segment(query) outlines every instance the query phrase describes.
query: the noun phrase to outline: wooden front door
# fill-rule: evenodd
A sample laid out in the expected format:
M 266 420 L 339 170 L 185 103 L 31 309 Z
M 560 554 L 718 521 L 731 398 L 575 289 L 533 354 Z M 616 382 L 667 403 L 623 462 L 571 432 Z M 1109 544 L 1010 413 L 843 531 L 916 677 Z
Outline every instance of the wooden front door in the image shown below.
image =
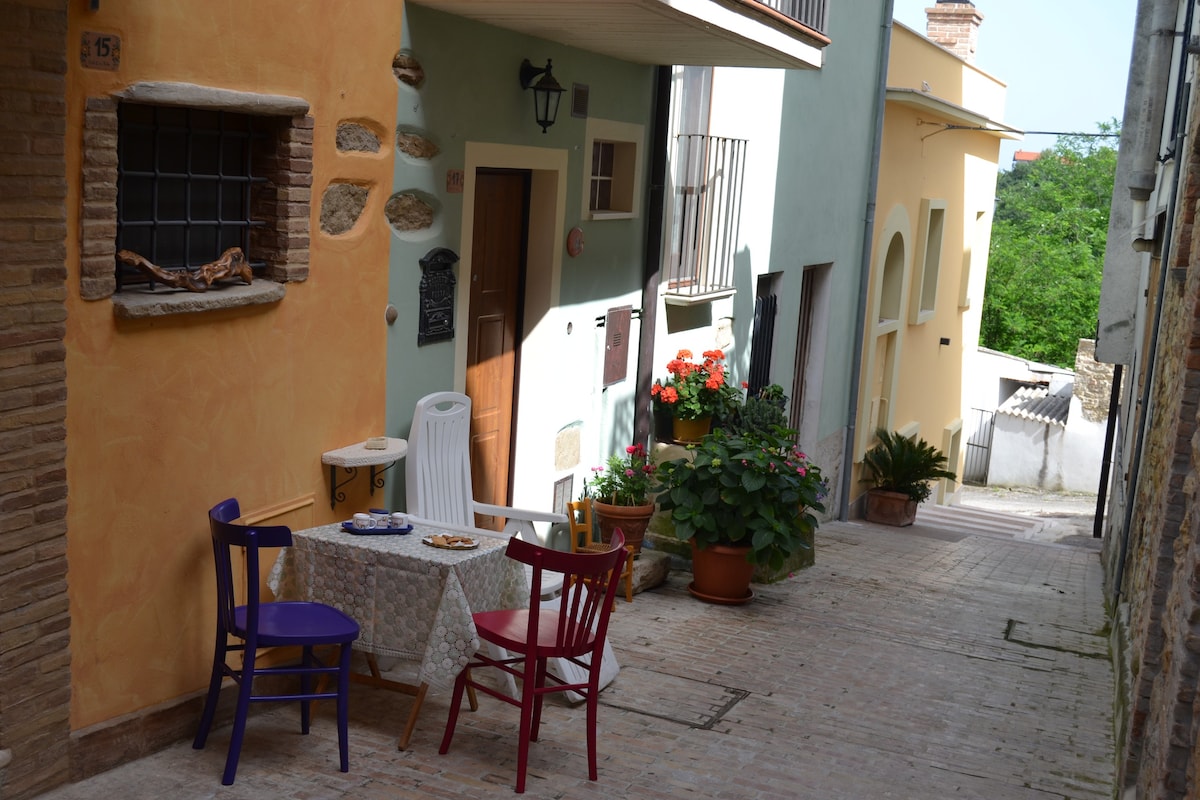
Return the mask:
M 476 174 L 466 377 L 466 394 L 472 398 L 471 457 L 474 496 L 478 500 L 507 506 L 510 495 L 510 454 L 516 402 L 516 372 L 521 323 L 521 309 L 528 217 L 529 173 L 509 170 L 479 170 Z M 476 524 L 498 530 L 503 521 L 492 518 L 480 518 Z

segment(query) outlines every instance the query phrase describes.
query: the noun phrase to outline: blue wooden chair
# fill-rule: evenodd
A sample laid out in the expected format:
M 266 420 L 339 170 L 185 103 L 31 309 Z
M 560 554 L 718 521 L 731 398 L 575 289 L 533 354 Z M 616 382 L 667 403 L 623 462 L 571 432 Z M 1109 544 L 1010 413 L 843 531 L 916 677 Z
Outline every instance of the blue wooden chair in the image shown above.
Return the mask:
M 229 675 L 238 685 L 237 704 L 222 783 L 229 786 L 234 783 L 250 703 L 268 701 L 300 701 L 302 734 L 309 732 L 311 702 L 320 699 L 336 699 L 341 772 L 348 772 L 348 704 L 351 645 L 360 635 L 357 621 L 333 607 L 319 603 L 298 601 L 260 602 L 259 547 L 287 547 L 292 544 L 291 530 L 284 526 L 246 526 L 231 522 L 241 516 L 237 499 L 230 498 L 213 507 L 209 513 L 213 549 L 216 566 L 218 608 L 214 657 L 208 694 L 193 748 L 203 749 L 213 721 L 224 677 Z M 262 675 L 299 675 L 300 692 L 254 695 L 253 680 Z M 256 667 L 258 647 L 302 647 L 301 663 L 267 667 Z M 239 606 L 236 601 L 231 548 L 245 548 L 247 582 L 246 603 Z M 336 664 L 327 664 L 313 653 L 314 647 L 339 645 L 340 656 Z M 243 655 L 241 668 L 226 664 L 227 652 L 241 650 Z M 313 685 L 313 679 L 337 676 L 336 691 L 323 691 L 324 679 Z

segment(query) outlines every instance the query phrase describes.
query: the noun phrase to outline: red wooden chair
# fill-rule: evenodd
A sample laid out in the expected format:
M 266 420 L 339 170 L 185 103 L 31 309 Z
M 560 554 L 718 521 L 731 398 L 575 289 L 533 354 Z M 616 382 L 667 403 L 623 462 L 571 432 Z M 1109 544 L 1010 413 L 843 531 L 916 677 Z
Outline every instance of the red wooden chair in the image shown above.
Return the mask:
M 610 550 L 600 553 L 571 553 L 547 549 L 514 537 L 507 546 L 506 555 L 533 567 L 529 606 L 525 609 L 476 612 L 473 616 L 480 640 L 506 650 L 510 657 L 500 659 L 480 651 L 456 678 L 447 724 L 439 752 L 445 755 L 452 741 L 464 690 L 488 694 L 521 709 L 516 792 L 524 793 L 529 743 L 537 740 L 543 700 L 548 693 L 573 691 L 585 698 L 589 780 L 597 780 L 596 729 L 602 652 L 622 567 L 628 555 L 622 534 L 617 530 L 610 541 Z M 513 696 L 473 679 L 472 670 L 491 666 L 522 680 L 520 697 Z M 568 682 L 549 673 L 546 665 L 551 658 L 566 659 L 586 671 L 584 681 Z M 565 576 L 562 593 L 555 604 L 541 601 L 543 575 L 552 572 Z
M 260 602 L 259 573 L 259 547 L 286 547 L 292 544 L 291 530 L 284 526 L 245 526 L 231 522 L 241 515 L 237 499 L 230 498 L 213 507 L 209 513 L 213 550 L 216 563 L 218 606 L 215 649 L 209 691 L 193 747 L 203 749 L 213 721 L 224 677 L 230 676 L 239 687 L 231 737 L 222 783 L 230 786 L 235 779 L 250 703 L 266 701 L 299 701 L 301 705 L 301 733 L 309 733 L 310 704 L 317 699 L 336 699 L 340 765 L 341 772 L 348 772 L 348 705 L 351 644 L 361 633 L 357 621 L 337 609 L 320 603 L 299 601 Z M 253 694 L 253 680 L 260 675 L 299 675 L 300 691 L 281 694 Z M 301 663 L 269 667 L 256 666 L 257 648 L 302 647 Z M 235 585 L 231 548 L 245 548 L 247 584 L 245 605 L 236 604 Z M 326 665 L 313 652 L 314 646 L 341 646 L 337 663 Z M 236 667 L 226 664 L 227 651 L 242 651 L 242 666 Z M 322 691 L 325 677 L 337 676 L 335 691 Z M 314 691 L 313 678 L 321 679 Z

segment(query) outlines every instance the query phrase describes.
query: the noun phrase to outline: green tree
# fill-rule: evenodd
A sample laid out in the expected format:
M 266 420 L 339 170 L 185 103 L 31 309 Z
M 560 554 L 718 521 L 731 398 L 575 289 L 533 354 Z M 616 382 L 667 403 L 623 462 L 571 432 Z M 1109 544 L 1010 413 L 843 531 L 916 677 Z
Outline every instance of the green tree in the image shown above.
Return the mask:
M 1115 137 L 1091 137 L 1064 135 L 1035 161 L 1019 164 L 999 175 L 979 342 L 985 347 L 1045 363 L 1072 368 L 1079 339 L 1095 336 L 1103 261 L 1117 156 Z M 1102 134 L 1120 133 L 1116 119 L 1099 125 Z

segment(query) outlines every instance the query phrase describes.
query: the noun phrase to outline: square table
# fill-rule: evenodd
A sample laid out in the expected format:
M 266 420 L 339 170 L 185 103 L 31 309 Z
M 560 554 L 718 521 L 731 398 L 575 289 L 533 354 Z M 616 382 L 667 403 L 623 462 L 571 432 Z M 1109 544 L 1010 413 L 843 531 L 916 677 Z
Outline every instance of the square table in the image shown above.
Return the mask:
M 465 531 L 418 523 L 409 534 L 349 533 L 338 523 L 294 531 L 292 547 L 282 549 L 267 581 L 278 599 L 323 602 L 353 616 L 362 630 L 353 647 L 367 654 L 372 675 L 354 675 L 354 680 L 408 693 L 416 698 L 398 747 L 406 749 L 428 686 L 447 689 L 481 644 L 472 619 L 472 611 L 526 607 L 530 598 L 522 565 L 504 555 L 507 539 L 471 531 L 478 548 L 466 550 L 439 549 L 422 543 L 423 537 L 437 534 L 462 535 Z M 382 679 L 375 657 L 383 655 L 418 663 L 418 685 Z

